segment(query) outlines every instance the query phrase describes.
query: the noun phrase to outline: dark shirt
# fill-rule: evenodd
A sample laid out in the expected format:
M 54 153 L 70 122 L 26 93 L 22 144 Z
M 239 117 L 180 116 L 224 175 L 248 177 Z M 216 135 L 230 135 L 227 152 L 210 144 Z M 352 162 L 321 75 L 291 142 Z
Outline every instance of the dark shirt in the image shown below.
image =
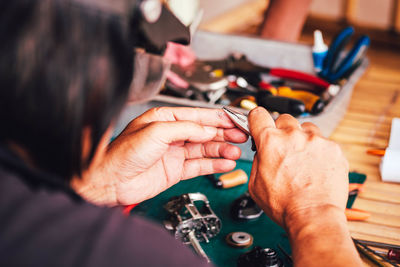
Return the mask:
M 47 174 L 31 170 L 16 156 L 2 146 L 0 150 L 0 266 L 150 266 L 209 266 L 206 261 L 194 254 L 189 248 L 173 238 L 170 233 L 158 226 L 137 216 L 125 217 L 119 208 L 103 208 L 92 205 L 86 202 L 73 192 L 70 187 L 54 177 Z

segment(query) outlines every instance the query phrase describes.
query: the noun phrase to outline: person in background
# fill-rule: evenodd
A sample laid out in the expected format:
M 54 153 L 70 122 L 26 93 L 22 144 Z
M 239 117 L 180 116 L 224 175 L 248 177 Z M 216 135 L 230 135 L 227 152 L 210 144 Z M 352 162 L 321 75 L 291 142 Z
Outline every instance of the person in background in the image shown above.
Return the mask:
M 143 35 L 133 36 L 131 26 L 137 31 L 138 25 L 131 25 L 122 17 L 93 5 L 86 0 L 15 0 L 0 2 L 0 117 L 2 125 L 0 135 L 0 266 L 206 266 L 210 265 L 160 227 L 139 216 L 125 217 L 116 206 L 136 203 L 150 198 L 183 180 L 206 174 L 231 171 L 240 155 L 240 149 L 233 144 L 246 142 L 247 136 L 237 128 L 220 109 L 179 108 L 155 108 L 134 119 L 114 141 L 109 143 L 114 124 L 127 99 L 141 100 L 141 92 L 137 88 L 132 92 L 132 76 L 146 73 L 132 61 L 141 56 L 131 47 L 136 47 Z M 249 114 L 250 130 L 257 148 L 248 188 L 252 196 L 268 215 L 288 232 L 293 251 L 294 263 L 299 266 L 357 266 L 361 264 L 348 232 L 344 213 L 348 184 L 348 165 L 338 145 L 322 137 L 318 128 L 310 123 L 301 124 L 290 115 L 282 115 L 275 122 L 265 109 L 257 108 Z
M 311 0 L 270 0 L 265 14 L 264 19 L 260 27 L 260 37 L 264 38 L 290 42 L 297 42 L 299 38 L 308 13 L 311 2 Z

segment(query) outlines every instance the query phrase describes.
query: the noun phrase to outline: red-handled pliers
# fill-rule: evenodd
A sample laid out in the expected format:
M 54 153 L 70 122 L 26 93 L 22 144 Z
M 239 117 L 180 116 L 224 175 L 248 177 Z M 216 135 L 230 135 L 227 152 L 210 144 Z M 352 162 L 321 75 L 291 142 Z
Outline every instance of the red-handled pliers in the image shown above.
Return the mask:
M 250 77 L 261 79 L 259 74 L 268 74 L 276 77 L 303 83 L 316 87 L 321 93 L 325 91 L 338 91 L 338 88 L 332 88 L 334 87 L 338 87 L 338 85 L 334 85 L 314 75 L 299 71 L 282 68 L 272 68 L 260 66 L 253 63 L 249 61 L 245 55 L 241 54 L 233 54 L 224 60 L 208 61 L 203 62 L 208 65 L 214 69 L 219 69 L 223 70 L 225 75 L 233 75 L 247 77 L 252 76 Z M 258 84 L 259 80 L 254 82 Z

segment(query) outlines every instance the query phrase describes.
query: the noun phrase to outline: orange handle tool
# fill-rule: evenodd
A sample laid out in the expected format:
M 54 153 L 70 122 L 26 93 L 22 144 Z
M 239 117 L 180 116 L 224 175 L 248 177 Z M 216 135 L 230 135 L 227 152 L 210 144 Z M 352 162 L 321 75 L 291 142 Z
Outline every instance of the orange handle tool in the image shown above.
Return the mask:
M 371 215 L 369 212 L 357 209 L 346 209 L 345 212 L 346 217 L 348 221 L 362 221 L 367 220 L 370 216 Z

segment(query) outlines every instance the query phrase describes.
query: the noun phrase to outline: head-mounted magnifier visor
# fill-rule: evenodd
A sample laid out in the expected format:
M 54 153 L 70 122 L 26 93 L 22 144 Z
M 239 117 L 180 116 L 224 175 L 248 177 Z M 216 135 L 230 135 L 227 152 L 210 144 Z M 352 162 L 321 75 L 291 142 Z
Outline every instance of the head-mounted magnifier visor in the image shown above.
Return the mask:
M 166 74 L 169 69 L 169 63 L 162 57 L 169 41 L 185 45 L 189 44 L 191 39 L 190 28 L 182 23 L 166 5 L 164 1 L 156 0 L 76 0 L 77 2 L 85 4 L 89 7 L 95 8 L 105 12 L 117 15 L 127 24 L 128 33 L 135 53 L 133 79 L 130 88 L 129 101 L 139 102 L 148 100 L 158 93 L 164 83 L 166 78 Z

